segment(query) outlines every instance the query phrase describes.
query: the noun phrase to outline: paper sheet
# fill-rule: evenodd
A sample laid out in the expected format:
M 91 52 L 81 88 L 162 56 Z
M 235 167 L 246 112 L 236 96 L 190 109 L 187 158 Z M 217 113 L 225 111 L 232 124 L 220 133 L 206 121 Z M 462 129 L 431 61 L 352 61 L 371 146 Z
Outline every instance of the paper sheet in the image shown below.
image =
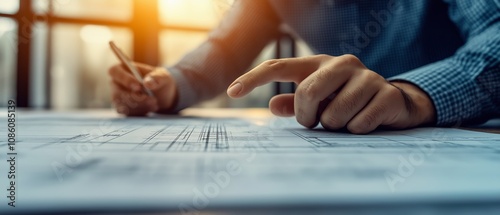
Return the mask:
M 18 207 L 14 212 L 35 210 L 53 212 L 61 211 L 135 209 L 154 208 L 173 211 L 200 211 L 211 208 L 242 206 L 252 207 L 298 205 L 332 205 L 374 203 L 388 203 L 430 201 L 500 201 L 500 135 L 444 128 L 422 128 L 404 131 L 378 131 L 368 135 L 354 135 L 346 133 L 304 129 L 292 119 L 274 118 L 185 118 L 181 117 L 159 118 L 124 118 L 82 112 L 71 114 L 46 114 L 20 113 L 17 125 L 18 130 L 17 157 L 17 181 Z M 0 175 L 8 170 L 7 141 L 3 137 L 0 141 Z M 14 211 L 6 207 L 8 199 L 1 198 L 0 212 Z M 5 130 L 6 123 L 2 123 L 0 130 Z

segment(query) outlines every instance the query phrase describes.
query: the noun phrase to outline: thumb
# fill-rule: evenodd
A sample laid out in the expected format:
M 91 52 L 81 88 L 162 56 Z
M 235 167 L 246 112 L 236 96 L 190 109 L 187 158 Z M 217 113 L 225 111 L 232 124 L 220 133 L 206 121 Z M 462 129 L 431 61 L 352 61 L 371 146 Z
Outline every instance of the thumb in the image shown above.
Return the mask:
M 137 69 L 143 78 L 144 77 L 153 70 L 156 68 L 150 65 L 140 63 L 136 62 L 133 63 L 133 64 Z M 124 66 L 123 64 L 122 66 Z
M 282 94 L 275 96 L 270 100 L 269 105 L 271 111 L 274 115 L 282 117 L 288 117 L 293 116 L 295 115 L 294 110 L 294 94 Z
M 156 90 L 168 85 L 171 79 L 170 75 L 166 69 L 162 68 L 155 68 L 152 72 L 148 73 L 144 78 L 144 86 L 149 89 L 152 90 Z

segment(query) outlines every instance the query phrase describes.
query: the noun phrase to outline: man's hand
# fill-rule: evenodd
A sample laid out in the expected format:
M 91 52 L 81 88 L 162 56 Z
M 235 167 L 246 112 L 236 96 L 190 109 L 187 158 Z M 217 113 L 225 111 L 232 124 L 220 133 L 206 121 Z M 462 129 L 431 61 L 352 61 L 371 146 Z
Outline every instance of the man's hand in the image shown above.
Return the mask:
M 142 116 L 147 114 L 150 112 L 167 112 L 175 105 L 177 97 L 177 88 L 175 82 L 168 72 L 163 68 L 157 68 L 147 65 L 136 63 L 134 63 L 140 73 L 143 77 L 145 87 L 152 91 L 155 97 L 150 97 L 144 92 L 141 84 L 122 64 L 116 65 L 109 69 L 109 75 L 111 76 L 112 94 L 113 102 L 117 110 L 117 112 L 128 116 Z
M 408 128 L 435 122 L 435 111 L 431 100 L 421 89 L 409 83 L 402 82 L 390 83 L 381 76 L 365 67 L 363 63 L 356 57 L 352 55 L 345 55 L 338 57 L 322 55 L 308 57 L 273 60 L 265 62 L 239 78 L 232 83 L 227 92 L 230 97 L 237 98 L 244 96 L 257 87 L 270 82 L 295 82 L 298 86 L 295 94 L 284 94 L 275 96 L 270 102 L 270 108 L 273 114 L 280 116 L 295 116 L 298 122 L 307 128 L 315 128 L 320 121 L 324 128 L 331 130 L 346 128 L 352 133 L 363 134 L 370 132 L 381 126 L 399 129 Z

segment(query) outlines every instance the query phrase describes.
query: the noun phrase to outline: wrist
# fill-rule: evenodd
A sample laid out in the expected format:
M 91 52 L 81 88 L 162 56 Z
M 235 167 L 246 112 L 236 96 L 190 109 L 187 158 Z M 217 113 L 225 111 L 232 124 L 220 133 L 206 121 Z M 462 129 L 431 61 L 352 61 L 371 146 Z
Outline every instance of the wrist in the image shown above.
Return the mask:
M 157 98 L 160 104 L 160 109 L 155 113 L 164 114 L 173 114 L 178 104 L 179 100 L 179 94 L 178 87 L 176 81 L 172 76 L 170 72 L 170 71 L 165 68 L 159 68 L 157 69 L 161 70 L 164 75 L 164 82 L 166 83 L 164 87 L 159 91 L 161 91 L 157 96 Z
M 429 95 L 424 91 L 417 86 L 408 82 L 402 82 L 396 81 L 391 83 L 399 88 L 405 92 L 411 99 L 412 104 L 414 109 L 412 114 L 410 112 L 410 117 L 415 119 L 411 121 L 412 126 L 428 125 L 432 125 L 436 123 L 436 112 L 435 107 Z

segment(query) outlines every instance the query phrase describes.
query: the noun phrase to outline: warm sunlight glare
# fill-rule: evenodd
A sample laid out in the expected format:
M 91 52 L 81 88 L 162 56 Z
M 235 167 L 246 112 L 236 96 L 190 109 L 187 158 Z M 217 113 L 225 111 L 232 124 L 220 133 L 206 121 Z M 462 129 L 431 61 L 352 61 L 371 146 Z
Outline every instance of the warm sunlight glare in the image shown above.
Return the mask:
M 84 42 L 92 44 L 97 44 L 95 43 L 103 44 L 107 43 L 111 40 L 113 36 L 111 30 L 107 27 L 103 26 L 91 25 L 87 25 L 81 28 L 80 35 L 81 37 Z
M 8 14 L 15 13 L 19 10 L 19 0 L 1 0 L 0 7 L 0 12 L 5 13 L 10 13 Z
M 4 34 L 13 30 L 14 30 L 15 26 L 15 24 L 12 20 L 8 19 L 0 19 L 0 37 Z
M 163 23 L 167 24 L 185 26 L 207 27 L 210 28 L 214 27 L 218 22 L 222 15 L 218 9 L 217 5 L 219 2 L 219 0 L 159 0 L 159 6 L 160 18 Z M 220 2 L 226 2 L 225 0 Z

